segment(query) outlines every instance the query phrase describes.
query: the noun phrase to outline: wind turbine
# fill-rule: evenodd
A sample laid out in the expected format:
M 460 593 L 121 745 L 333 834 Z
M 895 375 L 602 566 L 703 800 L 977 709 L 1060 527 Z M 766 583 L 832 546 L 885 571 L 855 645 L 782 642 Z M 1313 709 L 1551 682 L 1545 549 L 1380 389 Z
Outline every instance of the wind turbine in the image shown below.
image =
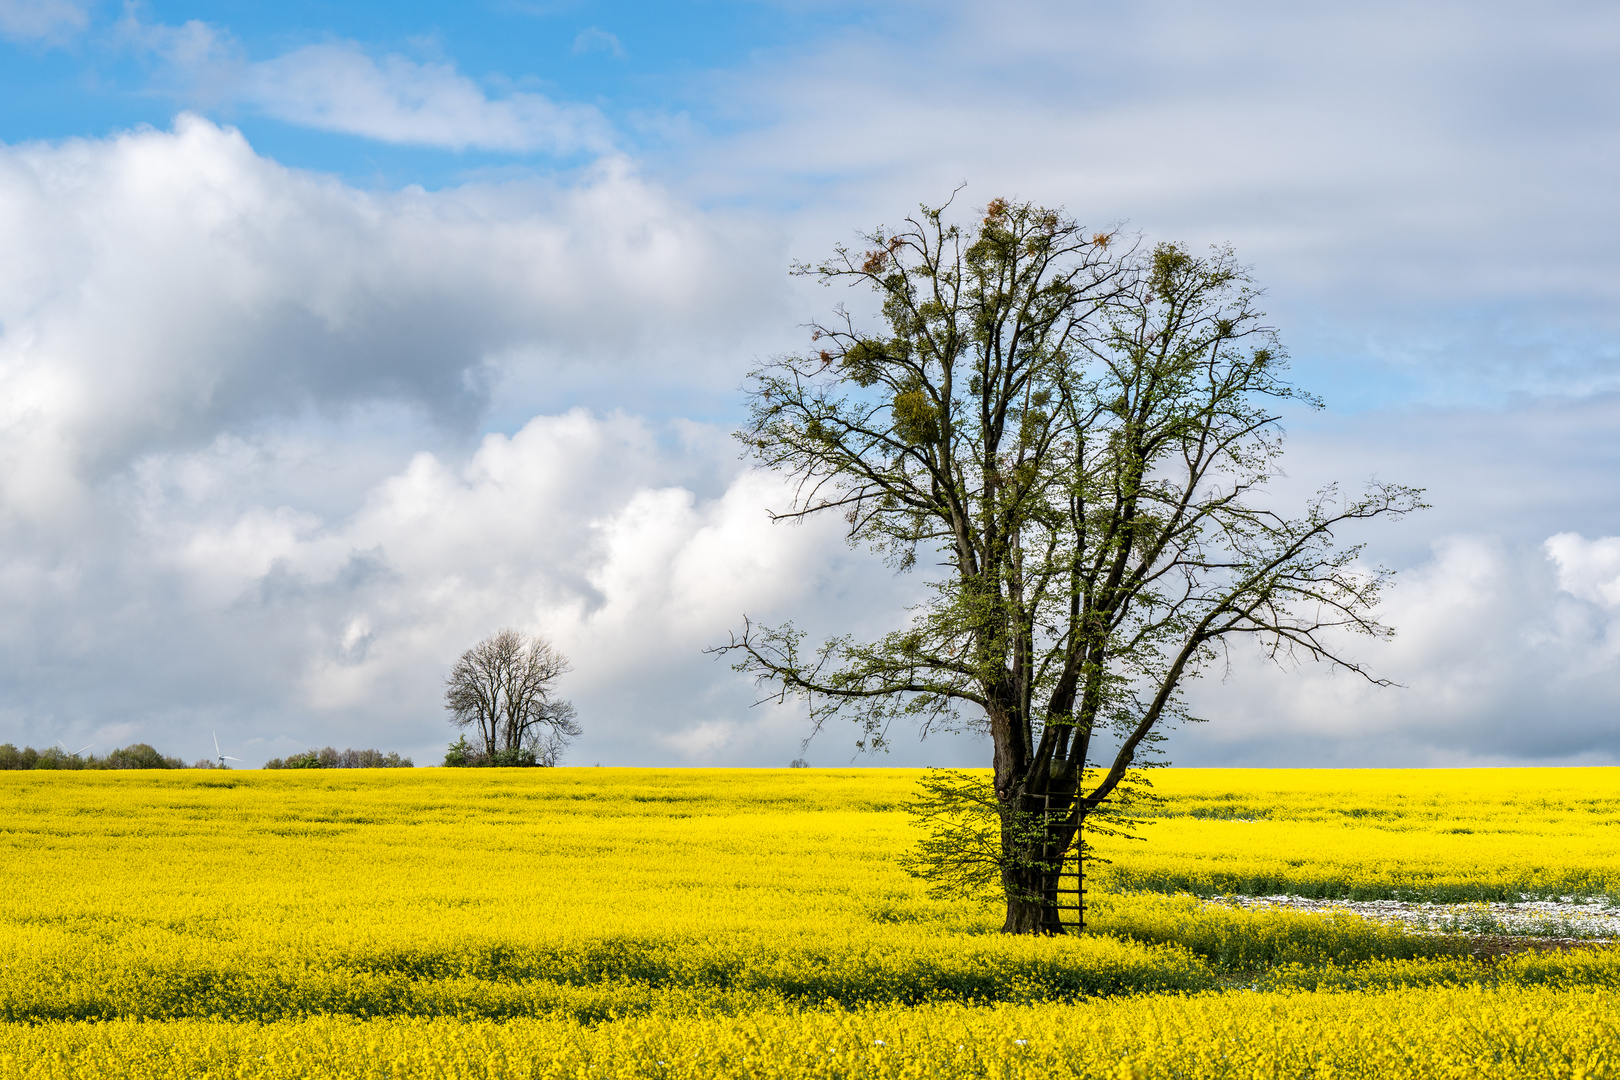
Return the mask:
M 242 759 L 221 754 L 217 738 L 217 731 L 213 735 L 216 748 L 216 754 L 220 768 L 230 768 L 224 763 L 228 760 L 242 761 Z
M 63 744 L 59 738 L 58 745 L 70 756 L 76 757 L 85 751 L 84 750 L 90 749 L 95 744 L 88 744 L 77 751 L 68 751 L 64 743 Z

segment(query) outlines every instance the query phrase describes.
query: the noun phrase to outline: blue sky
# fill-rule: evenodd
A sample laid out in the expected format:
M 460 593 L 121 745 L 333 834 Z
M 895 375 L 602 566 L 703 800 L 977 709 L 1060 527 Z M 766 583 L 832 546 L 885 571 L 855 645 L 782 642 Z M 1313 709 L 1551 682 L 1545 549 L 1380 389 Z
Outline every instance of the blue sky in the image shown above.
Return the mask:
M 877 631 L 893 625 L 918 587 L 842 546 L 833 528 L 770 529 L 763 516 L 782 490 L 739 464 L 728 439 L 750 362 L 801 344 L 799 326 L 843 298 L 787 276 L 786 268 L 966 182 L 965 206 L 1003 193 L 1063 205 L 1083 219 L 1198 245 L 1231 243 L 1254 268 L 1304 384 L 1329 402 L 1324 413 L 1293 415 L 1284 498 L 1374 475 L 1427 486 L 1434 510 L 1369 540 L 1368 554 L 1400 571 L 1388 616 L 1402 634 L 1368 659 L 1406 688 L 1377 692 L 1316 669 L 1280 673 L 1245 654 L 1198 684 L 1197 708 L 1213 722 L 1179 736 L 1171 757 L 1186 764 L 1612 763 L 1620 752 L 1620 439 L 1620 16 L 1603 3 L 1370 5 L 1334 10 L 1276 3 L 835 3 L 141 4 L 0 0 L 0 457 L 0 741 L 204 748 L 214 728 L 250 762 L 327 742 L 405 750 L 432 761 L 446 738 L 437 680 L 460 649 L 502 623 L 549 633 L 575 660 L 572 690 L 587 729 L 576 762 L 778 765 L 798 755 L 799 713 L 750 706 L 749 688 L 700 653 L 748 614 Z M 898 747 L 888 764 L 969 763 L 983 755 L 969 740 Z M 819 764 L 849 760 L 845 743 L 823 736 L 808 753 Z
M 580 164 L 590 155 L 561 148 L 494 149 L 475 140 L 446 154 L 429 139 L 329 137 L 311 126 L 279 117 L 276 107 L 237 98 L 226 69 L 260 64 L 314 47 L 422 68 L 450 69 L 494 102 L 529 93 L 597 109 L 612 128 L 612 144 L 631 153 L 655 153 L 680 140 L 688 124 L 719 133 L 750 124 L 750 110 L 714 100 L 708 88 L 711 75 L 848 31 L 907 32 L 906 8 L 898 5 L 885 14 L 845 4 L 778 4 L 740 1 L 684 4 L 540 3 L 436 4 L 216 4 L 60 5 L 56 25 L 42 34 L 13 34 L 0 84 L 7 141 L 102 135 L 113 129 L 143 123 L 166 127 L 177 108 L 194 108 L 240 127 L 256 147 L 289 165 L 334 172 L 359 185 L 444 187 L 486 170 L 552 170 Z

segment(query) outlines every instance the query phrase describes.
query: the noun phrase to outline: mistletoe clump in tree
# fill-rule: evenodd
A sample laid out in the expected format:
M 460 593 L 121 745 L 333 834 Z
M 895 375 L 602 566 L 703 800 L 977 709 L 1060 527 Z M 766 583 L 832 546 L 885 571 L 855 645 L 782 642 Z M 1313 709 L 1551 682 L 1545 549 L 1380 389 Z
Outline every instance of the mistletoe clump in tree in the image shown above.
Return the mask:
M 994 782 L 976 793 L 969 779 L 935 781 L 925 803 L 943 825 L 922 848 L 921 871 L 939 884 L 972 886 L 988 873 L 1006 901 L 1005 932 L 1062 932 L 1056 889 L 1065 860 L 1078 867 L 1081 834 L 1117 807 L 1156 741 L 1186 715 L 1182 686 L 1237 636 L 1257 637 L 1272 657 L 1323 660 L 1373 678 L 1341 650 L 1344 632 L 1389 636 L 1371 614 L 1389 572 L 1364 568 L 1335 534 L 1343 525 L 1421 508 L 1418 490 L 1377 482 L 1352 499 L 1326 487 L 1291 517 L 1259 498 L 1280 457 L 1279 403 L 1319 404 L 1285 381 L 1285 353 L 1256 307 L 1259 291 L 1228 249 L 1197 257 L 1180 245 L 1132 246 L 1116 232 L 1090 233 L 1062 211 L 996 199 L 969 227 L 947 221 L 948 206 L 930 209 L 798 273 L 874 290 L 882 318 L 868 328 L 843 309 L 813 326 L 811 351 L 765 364 L 750 376 L 751 423 L 738 435 L 759 464 L 797 479 L 796 498 L 776 518 L 842 514 L 852 543 L 875 546 L 899 569 L 939 561 L 930 596 L 901 628 L 873 642 L 837 637 L 812 647 L 792 624 L 766 628 L 748 621 L 722 650 L 779 696 L 802 695 L 810 701 L 813 732 L 837 714 L 859 722 L 861 748 L 881 749 L 901 718 L 928 730 L 976 728 L 990 735 Z M 988 807 L 989 830 L 973 825 L 975 802 Z

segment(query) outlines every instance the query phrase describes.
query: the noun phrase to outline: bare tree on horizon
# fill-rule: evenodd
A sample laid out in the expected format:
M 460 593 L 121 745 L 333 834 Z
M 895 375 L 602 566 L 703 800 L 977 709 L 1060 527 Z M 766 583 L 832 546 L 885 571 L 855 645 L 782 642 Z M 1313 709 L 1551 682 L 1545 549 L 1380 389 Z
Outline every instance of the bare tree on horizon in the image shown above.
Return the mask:
M 477 739 L 476 754 L 489 764 L 522 764 L 555 765 L 570 741 L 581 733 L 573 704 L 556 696 L 555 681 L 572 669 L 569 660 L 545 638 L 505 627 L 463 652 L 446 681 L 445 704 L 452 724 L 461 729 L 473 728 Z

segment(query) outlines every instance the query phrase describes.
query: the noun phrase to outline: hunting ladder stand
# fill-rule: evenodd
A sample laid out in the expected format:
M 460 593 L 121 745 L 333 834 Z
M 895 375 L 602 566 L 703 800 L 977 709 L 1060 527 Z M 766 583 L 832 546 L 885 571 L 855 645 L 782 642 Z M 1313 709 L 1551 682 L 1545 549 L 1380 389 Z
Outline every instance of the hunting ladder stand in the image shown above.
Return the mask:
M 1081 838 L 1077 830 L 1070 850 L 1061 856 L 1055 884 L 1050 898 L 1057 913 L 1058 924 L 1067 932 L 1078 933 L 1084 924 L 1084 893 Z M 1053 807 L 1051 793 L 1043 797 L 1043 823 L 1048 850 L 1059 850 L 1063 833 L 1069 826 L 1069 820 L 1073 812 L 1073 806 Z

